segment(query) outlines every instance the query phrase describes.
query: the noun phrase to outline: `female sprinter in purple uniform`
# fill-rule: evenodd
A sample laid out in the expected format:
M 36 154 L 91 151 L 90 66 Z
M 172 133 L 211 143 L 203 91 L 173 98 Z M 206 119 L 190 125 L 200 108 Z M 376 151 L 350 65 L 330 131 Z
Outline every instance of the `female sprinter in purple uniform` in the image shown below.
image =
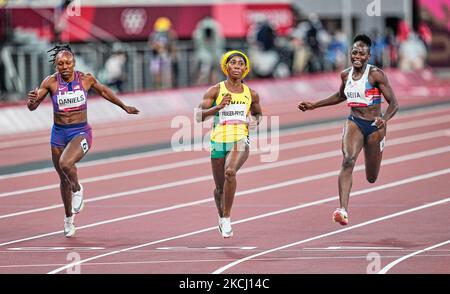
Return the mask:
M 97 81 L 93 75 L 75 71 L 75 57 L 69 45 L 60 45 L 48 51 L 53 53 L 51 59 L 56 68 L 56 72 L 43 80 L 40 87 L 28 93 L 27 106 L 30 111 L 34 111 L 50 92 L 53 105 L 54 121 L 51 136 L 51 148 L 53 164 L 60 178 L 60 189 L 65 211 L 64 235 L 69 238 L 75 235 L 74 216 L 81 211 L 84 205 L 83 200 L 83 188 L 78 180 L 76 163 L 82 159 L 92 145 L 92 133 L 91 128 L 87 121 L 87 92 L 92 88 L 101 96 L 120 107 L 129 114 L 136 114 L 140 112 L 134 107 L 125 105 L 120 99 L 116 97 L 110 89 Z
M 298 108 L 303 111 L 315 109 L 321 107 L 337 104 L 347 100 L 347 104 L 350 108 L 350 114 L 345 123 L 342 144 L 343 159 L 338 180 L 340 203 L 340 207 L 333 212 L 333 220 L 343 225 L 348 224 L 348 208 L 349 196 L 352 184 L 352 172 L 360 151 L 364 148 L 366 178 L 371 183 L 375 183 L 379 172 L 385 140 L 387 121 L 392 118 L 398 109 L 398 102 L 385 74 L 382 70 L 368 63 L 370 56 L 371 39 L 365 35 L 357 35 L 353 41 L 353 46 L 350 52 L 350 58 L 352 66 L 341 73 L 341 83 L 340 90 L 332 95 L 315 103 L 302 101 L 298 104 Z M 383 116 L 381 112 L 381 93 L 389 105 Z

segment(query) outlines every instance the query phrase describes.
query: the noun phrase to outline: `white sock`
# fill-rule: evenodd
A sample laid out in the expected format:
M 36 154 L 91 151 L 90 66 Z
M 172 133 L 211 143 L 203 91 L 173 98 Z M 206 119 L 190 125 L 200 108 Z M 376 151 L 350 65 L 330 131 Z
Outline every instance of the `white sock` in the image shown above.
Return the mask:
M 71 222 L 73 222 L 74 218 L 75 215 L 70 216 L 72 217 L 66 217 L 65 215 L 65 220 Z

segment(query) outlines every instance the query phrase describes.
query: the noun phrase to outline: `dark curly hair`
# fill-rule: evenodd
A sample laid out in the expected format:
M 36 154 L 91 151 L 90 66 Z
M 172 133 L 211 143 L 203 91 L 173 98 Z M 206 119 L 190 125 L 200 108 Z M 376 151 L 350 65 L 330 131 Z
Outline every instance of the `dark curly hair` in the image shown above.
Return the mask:
M 369 51 L 372 44 L 372 41 L 370 37 L 364 34 L 359 34 L 353 39 L 353 43 L 355 43 L 359 41 L 363 42 L 369 49 Z
M 56 45 L 51 49 L 46 52 L 49 53 L 51 52 L 50 57 L 51 59 L 48 61 L 54 63 L 55 65 L 56 57 L 60 51 L 67 51 L 74 55 L 74 53 L 71 48 L 68 44 L 65 44 L 61 45 Z

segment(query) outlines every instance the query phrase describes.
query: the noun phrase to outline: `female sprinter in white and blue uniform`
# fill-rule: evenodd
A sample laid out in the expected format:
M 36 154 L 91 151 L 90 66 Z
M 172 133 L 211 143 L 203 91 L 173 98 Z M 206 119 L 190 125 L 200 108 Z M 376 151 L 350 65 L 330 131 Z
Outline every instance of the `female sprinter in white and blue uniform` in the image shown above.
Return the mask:
M 340 207 L 333 212 L 333 220 L 343 225 L 348 224 L 348 208 L 349 196 L 352 184 L 352 172 L 360 151 L 364 148 L 366 178 L 371 183 L 375 182 L 379 173 L 385 139 L 387 121 L 392 118 L 398 109 L 398 102 L 385 74 L 382 70 L 368 63 L 370 56 L 371 39 L 365 35 L 358 35 L 354 38 L 350 56 L 352 66 L 341 73 L 342 82 L 339 91 L 328 97 L 317 102 L 300 102 L 297 107 L 303 111 L 336 104 L 346 101 L 350 109 L 350 114 L 345 124 L 342 142 L 343 159 L 338 181 L 340 202 Z M 383 116 L 381 112 L 381 93 L 389 105 Z
M 87 122 L 87 93 L 91 87 L 101 96 L 120 107 L 130 114 L 136 114 L 140 112 L 134 107 L 124 105 L 113 93 L 110 89 L 97 81 L 93 75 L 75 71 L 75 59 L 71 48 L 67 45 L 53 47 L 49 52 L 53 52 L 51 61 L 55 66 L 57 72 L 45 78 L 39 87 L 28 93 L 27 105 L 30 111 L 34 111 L 50 92 L 53 105 L 54 121 L 51 137 L 51 148 L 53 164 L 60 178 L 60 189 L 65 211 L 64 233 L 66 237 L 71 237 L 75 234 L 74 217 L 83 207 L 83 189 L 78 180 L 76 163 L 83 158 L 92 145 L 92 133 L 91 128 Z

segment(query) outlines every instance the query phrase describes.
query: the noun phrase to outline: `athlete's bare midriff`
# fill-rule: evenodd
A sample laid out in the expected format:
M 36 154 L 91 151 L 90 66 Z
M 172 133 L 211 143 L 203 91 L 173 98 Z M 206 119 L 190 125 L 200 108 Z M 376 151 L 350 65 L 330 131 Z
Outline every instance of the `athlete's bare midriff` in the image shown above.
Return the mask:
M 382 105 L 379 104 L 370 106 L 362 107 L 351 107 L 351 111 L 350 112 L 353 116 L 366 120 L 375 120 L 375 118 L 381 116 L 381 106 Z
M 71 124 L 75 124 L 80 123 L 87 122 L 87 110 L 78 110 L 80 111 L 64 112 L 54 112 L 54 123 L 62 125 Z

